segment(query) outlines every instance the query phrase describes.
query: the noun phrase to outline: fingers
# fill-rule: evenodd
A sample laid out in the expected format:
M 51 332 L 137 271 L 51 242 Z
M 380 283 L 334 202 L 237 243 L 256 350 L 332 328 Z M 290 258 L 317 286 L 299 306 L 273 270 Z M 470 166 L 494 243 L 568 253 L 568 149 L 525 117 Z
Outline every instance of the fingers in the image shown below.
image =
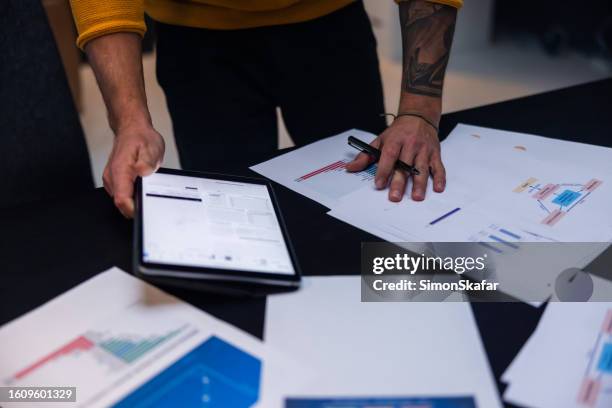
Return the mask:
M 402 170 L 395 170 L 390 184 L 389 193 L 389 200 L 395 202 L 399 202 L 404 195 L 408 179 L 408 176 L 406 172 Z
M 425 195 L 429 176 L 429 172 L 427 170 L 429 167 L 429 159 L 428 155 L 425 151 L 421 151 L 416 157 L 415 162 L 415 167 L 420 170 L 420 175 L 413 175 L 412 199 L 416 201 L 421 201 L 425 199 Z
M 132 157 L 128 158 L 117 158 L 116 165 L 111 166 L 111 174 L 112 178 L 111 187 L 115 205 L 126 218 L 132 218 L 134 213 L 134 203 L 133 198 L 134 186 L 134 181 L 138 175 L 143 177 L 153 173 L 160 167 L 160 161 L 156 156 L 151 154 L 147 150 L 140 148 L 137 153 L 137 157 L 135 161 Z
M 165 148 L 163 140 L 159 134 L 153 130 L 147 134 L 125 135 L 116 137 L 112 153 L 103 175 L 104 188 L 113 198 L 115 205 L 126 218 L 133 218 L 134 210 L 133 194 L 134 190 L 134 180 L 139 176 L 146 176 L 154 172 L 160 167 Z
M 347 163 L 346 167 L 345 167 L 347 171 L 354 172 L 362 171 L 375 161 L 374 157 L 371 156 L 365 153 L 359 153 L 351 162 Z M 376 138 L 370 145 L 378 149 L 380 145 L 380 139 Z
M 375 178 L 375 184 L 378 189 L 382 189 L 386 187 L 390 177 L 393 173 L 395 164 L 399 156 L 402 146 L 398 141 L 389 141 L 383 145 L 381 157 L 378 163 L 378 166 Z
M 409 175 L 408 173 L 402 170 L 395 169 L 390 185 L 389 196 L 389 200 L 395 202 L 401 201 L 405 193 Z M 414 163 L 415 152 L 408 147 L 404 146 L 400 154 L 400 159 L 405 163 L 410 164 Z
M 425 199 L 430 173 L 433 179 L 433 190 L 438 193 L 445 190 L 446 178 L 445 169 L 441 159 L 440 144 L 437 135 L 429 125 L 413 117 L 407 117 L 397 118 L 372 144 L 379 148 L 381 153 L 377 168 L 375 179 L 376 188 L 383 189 L 389 186 L 388 197 L 390 201 L 399 202 L 406 194 L 408 178 L 413 176 L 413 181 L 411 189 L 411 198 L 416 201 L 421 201 Z M 352 171 L 362 170 L 372 162 L 371 158 L 361 153 L 352 162 L 347 165 L 347 170 Z M 395 166 L 398 159 L 407 164 L 412 165 L 420 171 L 418 175 L 396 170 Z
M 444 191 L 446 182 L 446 175 L 445 168 L 441 160 L 441 156 L 439 150 L 438 152 L 433 153 L 430 160 L 430 168 L 433 179 L 433 187 L 434 191 L 439 193 Z

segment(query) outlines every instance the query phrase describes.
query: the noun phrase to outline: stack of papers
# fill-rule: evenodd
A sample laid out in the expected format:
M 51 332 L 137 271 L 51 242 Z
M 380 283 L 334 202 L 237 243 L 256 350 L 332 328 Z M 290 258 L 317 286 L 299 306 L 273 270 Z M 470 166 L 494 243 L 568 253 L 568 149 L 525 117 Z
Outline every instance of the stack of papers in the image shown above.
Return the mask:
M 376 165 L 358 173 L 350 173 L 345 170 L 345 164 L 355 157 L 356 151 L 347 144 L 349 134 L 370 143 L 376 136 L 363 131 L 353 130 L 316 142 L 255 166 L 251 169 L 330 208 L 330 215 L 390 242 L 476 242 L 486 248 L 489 241 L 505 246 L 505 251 L 495 250 L 490 254 L 495 257 L 513 253 L 523 242 L 592 242 L 601 244 L 583 246 L 559 258 L 559 262 L 568 266 L 582 268 L 608 247 L 612 237 L 612 213 L 608 210 L 612 197 L 612 149 L 531 135 L 459 124 L 442 144 L 442 158 L 447 171 L 447 185 L 444 193 L 435 193 L 429 182 L 426 200 L 419 202 L 411 200 L 409 184 L 405 198 L 399 203 L 389 202 L 387 190 L 376 190 L 373 181 Z M 498 278 L 503 291 L 522 300 L 540 302 L 551 296 L 551 288 L 560 271 L 556 264 L 540 272 L 538 280 L 527 288 L 524 277 L 515 274 L 505 277 L 503 271 Z

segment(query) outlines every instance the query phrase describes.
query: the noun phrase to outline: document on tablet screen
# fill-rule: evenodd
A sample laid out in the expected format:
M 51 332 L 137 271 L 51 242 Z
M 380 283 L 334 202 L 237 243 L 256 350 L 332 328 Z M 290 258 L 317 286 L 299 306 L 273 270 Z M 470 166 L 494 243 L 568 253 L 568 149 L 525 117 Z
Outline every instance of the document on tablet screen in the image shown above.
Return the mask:
M 156 173 L 143 179 L 142 201 L 143 205 L 143 261 L 151 263 L 282 274 L 290 275 L 295 273 L 270 194 L 265 184 L 261 184 L 167 174 Z

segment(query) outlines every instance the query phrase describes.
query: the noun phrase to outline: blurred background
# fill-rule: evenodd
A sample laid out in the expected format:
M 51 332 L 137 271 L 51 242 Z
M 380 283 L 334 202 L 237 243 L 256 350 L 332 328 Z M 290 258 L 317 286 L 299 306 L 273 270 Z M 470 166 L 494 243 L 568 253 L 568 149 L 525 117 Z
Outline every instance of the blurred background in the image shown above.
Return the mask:
M 608 0 L 584 0 L 580 2 L 566 2 L 554 0 L 465 0 L 465 5 L 460 11 L 445 84 L 443 112 L 451 112 L 551 90 L 608 77 L 612 74 L 612 3 Z M 78 108 L 90 155 L 96 184 L 101 186 L 101 175 L 112 144 L 112 134 L 109 128 L 102 99 L 91 70 L 74 44 L 76 36 L 68 0 L 42 0 L 66 70 L 72 94 Z M 401 40 L 397 5 L 391 0 L 364 0 L 377 38 L 387 113 L 396 111 L 399 98 L 401 73 Z M 154 38 L 155 30 L 149 21 L 143 61 L 149 105 L 155 126 L 166 139 L 167 146 L 164 167 L 179 167 L 170 118 L 166 106 L 164 95 L 155 78 Z M 285 147 L 293 145 L 280 118 L 279 147 Z

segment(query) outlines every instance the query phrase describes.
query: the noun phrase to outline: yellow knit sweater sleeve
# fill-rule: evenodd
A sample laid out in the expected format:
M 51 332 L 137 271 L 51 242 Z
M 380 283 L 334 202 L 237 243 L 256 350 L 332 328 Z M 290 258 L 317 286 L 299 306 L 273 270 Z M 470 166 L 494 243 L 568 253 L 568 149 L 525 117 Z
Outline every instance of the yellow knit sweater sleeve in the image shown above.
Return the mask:
M 133 32 L 143 36 L 146 30 L 144 19 L 145 0 L 70 0 L 71 5 L 78 32 L 77 45 L 82 50 L 87 42 L 102 35 L 118 32 Z M 204 7 L 212 7 L 204 0 L 189 2 L 175 0 L 177 13 L 184 13 L 187 5 L 199 10 Z M 214 10 L 226 10 L 229 18 L 232 11 L 233 0 L 215 0 L 214 4 L 218 4 Z M 464 0 L 428 0 L 437 3 L 453 6 L 458 8 L 462 6 Z M 295 20 L 295 16 L 287 20 L 287 22 L 281 13 L 269 21 L 284 24 Z M 172 23 L 199 26 L 201 25 L 187 23 L 188 15 L 183 14 Z M 250 16 L 241 14 L 242 24 L 246 28 L 252 26 Z M 265 1 L 271 4 L 275 4 L 274 0 L 250 0 L 254 1 Z M 313 17 L 302 10 L 305 16 L 304 20 Z M 320 7 L 320 2 L 313 2 L 313 7 Z M 161 17 L 159 21 L 166 21 Z M 153 4 L 152 0 L 149 5 Z
M 77 46 L 83 49 L 87 42 L 102 35 L 118 32 L 133 32 L 143 36 L 146 30 L 144 19 L 144 0 L 70 0 L 73 14 L 78 31 Z
M 461 8 L 463 5 L 463 0 L 428 0 L 430 1 L 441 4 L 452 6 L 456 8 Z

